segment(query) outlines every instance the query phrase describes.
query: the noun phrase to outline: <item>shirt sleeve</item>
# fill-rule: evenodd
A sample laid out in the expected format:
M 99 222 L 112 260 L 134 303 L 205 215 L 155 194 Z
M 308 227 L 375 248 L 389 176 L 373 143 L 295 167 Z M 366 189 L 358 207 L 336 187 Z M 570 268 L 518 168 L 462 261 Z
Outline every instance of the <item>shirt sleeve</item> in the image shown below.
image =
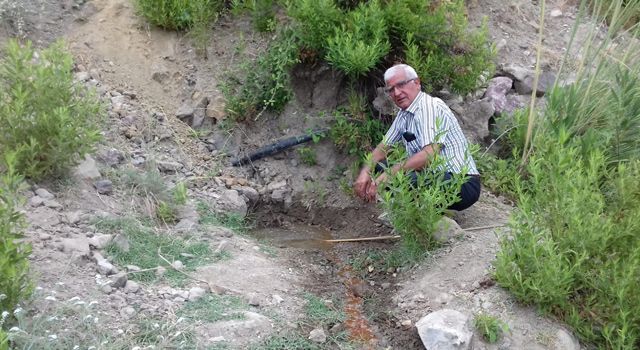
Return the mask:
M 382 141 L 384 145 L 389 146 L 390 146 L 400 141 L 401 136 L 403 131 L 401 131 L 400 126 L 400 119 L 402 119 L 400 115 L 398 115 L 394 120 L 391 126 L 385 135 Z

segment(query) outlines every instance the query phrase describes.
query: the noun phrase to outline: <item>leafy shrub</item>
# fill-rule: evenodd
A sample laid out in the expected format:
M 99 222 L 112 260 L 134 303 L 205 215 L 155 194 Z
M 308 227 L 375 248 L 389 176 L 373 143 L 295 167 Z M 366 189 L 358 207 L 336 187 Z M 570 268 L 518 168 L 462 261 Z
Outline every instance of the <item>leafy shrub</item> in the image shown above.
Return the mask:
M 289 70 L 298 60 L 297 56 L 298 50 L 297 39 L 291 35 L 290 30 L 285 28 L 277 36 L 265 54 L 259 57 L 254 64 L 255 68 L 249 70 L 244 79 L 234 78 L 235 82 L 224 85 L 222 89 L 227 101 L 226 108 L 227 113 L 235 120 L 244 120 L 253 116 L 256 120 L 263 111 L 268 109 L 278 112 L 282 110 L 293 94 L 289 82 Z
M 302 162 L 307 165 L 312 166 L 316 165 L 317 163 L 316 154 L 314 150 L 310 147 L 301 147 L 297 149 L 298 153 Z
M 389 174 L 389 180 L 380 189 L 383 207 L 388 214 L 395 229 L 401 234 L 407 253 L 417 258 L 423 255 L 425 251 L 435 246 L 436 242 L 433 236 L 438 223 L 447 208 L 458 201 L 461 187 L 466 177 L 466 172 L 455 174 L 449 179 L 445 179 L 445 172 L 436 170 L 443 165 L 445 160 L 439 156 L 434 156 L 427 170 L 417 172 L 417 183 L 412 185 L 410 176 L 405 171 L 399 171 L 394 174 Z M 390 165 L 407 158 L 404 149 L 394 148 L 388 157 Z
M 329 136 L 337 147 L 351 155 L 356 155 L 360 157 L 370 151 L 377 143 L 381 141 L 387 129 L 380 120 L 374 119 L 366 119 L 363 121 L 348 119 L 343 113 L 335 113 L 335 122 L 330 131 Z
M 139 11 L 150 23 L 166 29 L 187 30 L 197 25 L 207 24 L 215 18 L 217 14 L 223 7 L 223 2 L 216 0 L 137 0 L 136 3 Z
M 581 47 L 586 48 L 577 69 L 573 71 L 576 83 L 561 87 L 557 86 L 547 94 L 548 105 L 539 119 L 535 113 L 530 117 L 533 133 L 526 134 L 531 146 L 524 154 L 523 168 L 527 175 L 528 186 L 516 189 L 519 208 L 515 211 L 509 236 L 504 238 L 495 264 L 497 281 L 524 302 L 535 304 L 541 309 L 553 313 L 572 326 L 584 340 L 595 343 L 597 347 L 612 349 L 637 349 L 640 345 L 640 298 L 637 292 L 637 282 L 640 277 L 640 227 L 636 219 L 640 213 L 640 144 L 634 132 L 640 124 L 640 91 L 637 87 L 640 65 L 636 31 L 632 42 L 616 35 L 616 29 L 613 24 L 603 42 L 580 42 Z M 596 2 L 610 7 L 612 16 L 621 15 L 622 2 Z M 513 135 L 526 135 L 523 127 Z M 593 33 L 602 29 L 594 26 Z
M 138 198 L 138 204 L 149 217 L 158 219 L 163 223 L 171 223 L 177 221 L 178 210 L 178 206 L 184 204 L 187 200 L 186 186 L 179 184 L 171 190 L 168 189 L 159 171 L 154 163 L 150 163 L 146 170 L 142 172 L 132 169 L 128 169 L 124 171 L 118 179 L 119 184 L 130 188 L 132 193 Z
M 274 0 L 255 0 L 255 5 L 252 14 L 254 26 L 259 32 L 271 32 L 275 30 L 276 24 L 275 14 L 274 7 Z
M 487 314 L 480 313 L 475 316 L 474 321 L 474 325 L 476 330 L 480 332 L 485 340 L 490 343 L 495 343 L 499 339 L 503 332 L 507 331 L 509 329 L 507 324 L 495 317 Z
M 71 55 L 65 51 L 62 42 L 58 42 L 37 54 L 29 42 L 23 46 L 13 39 L 6 47 L 5 55 L 0 65 L 0 148 L 17 150 L 16 168 L 19 173 L 29 178 L 38 179 L 48 175 L 59 174 L 77 161 L 79 157 L 92 150 L 94 143 L 100 139 L 97 123 L 103 113 L 103 108 L 93 93 L 73 81 L 72 70 L 73 64 Z
M 469 92 L 476 88 L 482 76 L 490 76 L 493 70 L 492 59 L 494 52 L 487 44 L 488 36 L 486 25 L 476 31 L 469 31 L 465 15 L 464 1 L 458 0 L 434 3 L 430 0 L 404 0 L 348 2 L 340 1 L 341 9 L 334 0 L 292 2 L 288 12 L 296 21 L 298 33 L 303 47 L 310 50 L 352 78 L 364 76 L 380 64 L 403 60 L 414 66 L 426 85 L 428 91 L 449 87 L 454 91 L 464 93 Z
M 18 193 L 19 188 L 22 183 L 22 179 L 18 174 L 15 166 L 16 158 L 15 153 L 10 153 L 5 156 L 5 162 L 3 172 L 0 176 L 0 312 L 12 312 L 19 301 L 28 298 L 32 290 L 32 286 L 29 276 L 29 264 L 28 259 L 31 249 L 29 245 L 16 241 L 22 237 L 22 230 L 24 226 L 24 218 L 18 211 L 19 198 Z M 2 317 L 4 322 L 6 317 Z

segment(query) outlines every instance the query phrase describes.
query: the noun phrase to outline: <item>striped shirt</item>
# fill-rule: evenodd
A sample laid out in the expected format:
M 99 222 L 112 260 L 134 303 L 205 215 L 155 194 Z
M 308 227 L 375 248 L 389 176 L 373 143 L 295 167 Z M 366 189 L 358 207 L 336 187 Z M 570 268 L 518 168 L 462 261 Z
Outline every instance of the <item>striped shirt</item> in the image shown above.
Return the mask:
M 468 175 L 475 175 L 479 174 L 474 161 L 469 151 L 468 142 L 461 129 L 457 120 L 450 109 L 441 99 L 432 97 L 421 91 L 407 109 L 399 111 L 390 128 L 387 132 L 383 141 L 385 145 L 390 146 L 402 140 L 409 156 L 413 156 L 426 146 L 433 144 L 441 144 L 441 155 L 445 161 L 444 170 L 454 173 L 461 173 L 465 167 Z M 402 136 L 405 131 L 409 131 L 415 135 L 415 140 L 408 142 Z

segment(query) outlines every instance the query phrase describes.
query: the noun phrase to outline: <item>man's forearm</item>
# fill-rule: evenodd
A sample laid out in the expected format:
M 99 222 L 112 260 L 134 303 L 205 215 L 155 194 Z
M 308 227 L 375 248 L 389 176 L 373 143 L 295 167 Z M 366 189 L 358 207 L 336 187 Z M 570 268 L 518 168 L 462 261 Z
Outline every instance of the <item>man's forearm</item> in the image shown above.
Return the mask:
M 386 154 L 387 148 L 383 143 L 379 143 L 376 147 L 372 152 L 371 154 L 371 158 L 372 164 L 365 164 L 364 167 L 367 171 L 371 171 L 373 169 L 370 167 L 375 167 L 376 164 L 386 158 Z
M 431 161 L 436 152 L 439 152 L 440 146 L 437 144 L 434 145 L 432 144 L 426 146 L 421 150 L 409 158 L 404 162 L 394 165 L 391 170 L 393 174 L 394 173 L 400 170 L 412 170 L 417 171 L 421 170 L 427 166 Z

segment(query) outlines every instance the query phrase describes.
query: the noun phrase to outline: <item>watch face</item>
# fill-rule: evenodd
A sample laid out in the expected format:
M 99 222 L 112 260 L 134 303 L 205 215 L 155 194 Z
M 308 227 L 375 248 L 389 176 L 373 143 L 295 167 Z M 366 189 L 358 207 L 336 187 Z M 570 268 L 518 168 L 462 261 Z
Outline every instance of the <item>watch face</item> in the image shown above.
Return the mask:
M 405 131 L 402 135 L 406 142 L 411 142 L 415 140 L 416 138 L 415 134 L 409 131 Z

